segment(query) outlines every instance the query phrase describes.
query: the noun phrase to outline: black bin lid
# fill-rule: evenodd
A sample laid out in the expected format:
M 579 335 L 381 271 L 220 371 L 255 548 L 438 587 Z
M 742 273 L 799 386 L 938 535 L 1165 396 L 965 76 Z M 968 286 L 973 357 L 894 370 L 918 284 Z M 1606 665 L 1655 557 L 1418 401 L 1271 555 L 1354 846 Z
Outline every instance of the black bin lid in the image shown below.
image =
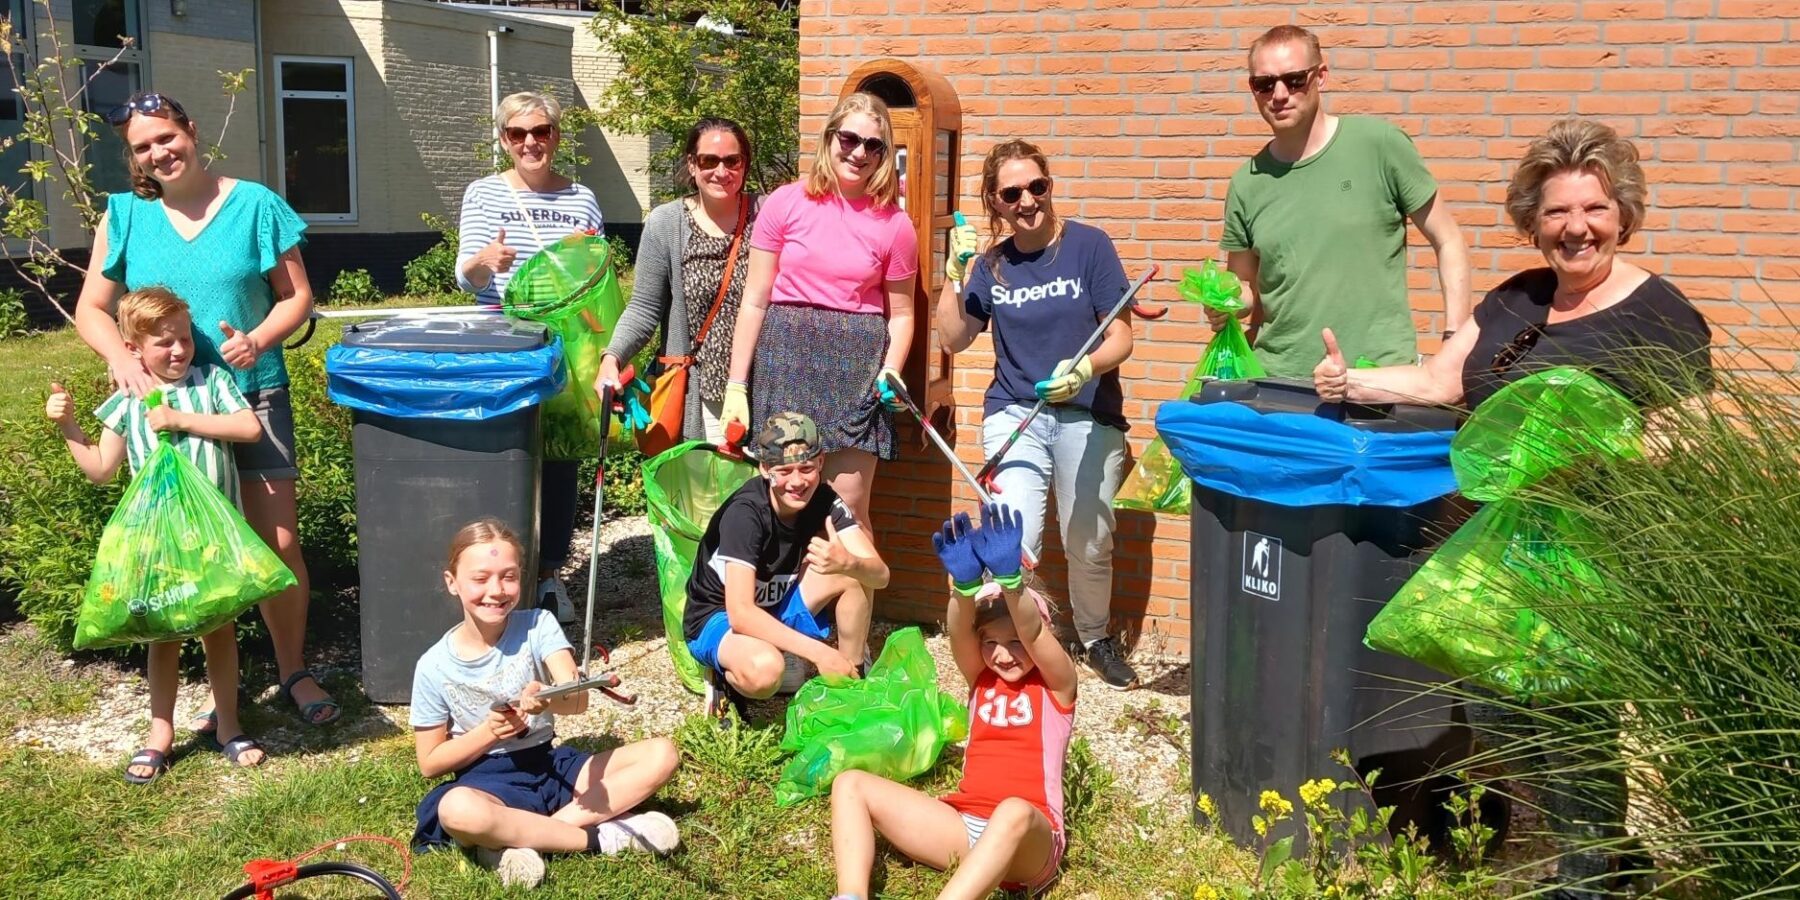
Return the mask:
M 1454 408 L 1404 404 L 1330 404 L 1320 400 L 1311 382 L 1277 378 L 1206 381 L 1189 399 L 1194 403 L 1239 402 L 1261 413 L 1283 412 L 1315 415 L 1368 431 L 1385 432 L 1448 431 L 1457 429 L 1462 414 Z
M 550 342 L 549 332 L 543 325 L 512 320 L 495 313 L 466 313 L 399 316 L 355 324 L 345 329 L 341 343 L 348 346 L 400 351 L 439 353 L 489 353 L 527 351 L 539 348 Z

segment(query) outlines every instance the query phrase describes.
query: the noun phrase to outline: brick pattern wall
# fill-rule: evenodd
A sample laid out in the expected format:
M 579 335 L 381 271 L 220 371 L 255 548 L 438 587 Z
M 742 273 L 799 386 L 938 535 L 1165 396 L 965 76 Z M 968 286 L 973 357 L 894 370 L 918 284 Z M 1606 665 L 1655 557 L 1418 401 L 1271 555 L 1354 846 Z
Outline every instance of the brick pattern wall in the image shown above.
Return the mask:
M 1505 181 L 1527 142 L 1556 118 L 1573 113 L 1597 116 L 1637 140 L 1652 187 L 1646 231 L 1626 248 L 1633 260 L 1676 281 L 1711 320 L 1720 345 L 1761 352 L 1749 365 L 1794 370 L 1800 293 L 1800 5 L 1792 0 L 1582 0 L 1578 2 L 1242 2 L 1238 0 L 801 0 L 802 133 L 816 132 L 854 66 L 888 55 L 943 73 L 959 94 L 964 114 L 962 210 L 977 219 L 976 179 L 982 154 L 1002 138 L 1023 137 L 1037 141 L 1052 158 L 1059 211 L 1107 229 L 1134 275 L 1149 259 L 1163 264 L 1166 277 L 1146 290 L 1150 301 L 1175 300 L 1170 278 L 1205 259 L 1224 259 L 1217 246 L 1228 177 L 1269 138 L 1243 83 L 1246 48 L 1266 27 L 1303 24 L 1319 33 L 1331 68 L 1327 109 L 1387 117 L 1413 136 L 1465 233 L 1478 293 L 1542 259 L 1502 222 Z M 882 595 L 883 613 L 926 620 L 941 617 L 943 585 L 923 536 L 933 519 L 972 498 L 909 432 L 905 459 L 883 467 L 876 510 L 897 570 L 896 586 Z M 1115 585 L 1118 626 L 1184 648 L 1189 633 L 1187 521 L 1122 512 Z M 1197 310 L 1178 304 L 1164 321 L 1139 324 L 1137 352 L 1123 370 L 1134 448 L 1150 440 L 1155 407 L 1175 396 L 1209 336 Z M 980 397 L 991 373 L 991 346 L 985 337 L 957 359 L 957 442 L 964 460 L 979 461 Z M 1422 352 L 1435 351 L 1443 316 L 1430 250 L 1414 230 L 1409 285 Z M 1052 587 L 1063 577 L 1053 564 L 1045 570 Z

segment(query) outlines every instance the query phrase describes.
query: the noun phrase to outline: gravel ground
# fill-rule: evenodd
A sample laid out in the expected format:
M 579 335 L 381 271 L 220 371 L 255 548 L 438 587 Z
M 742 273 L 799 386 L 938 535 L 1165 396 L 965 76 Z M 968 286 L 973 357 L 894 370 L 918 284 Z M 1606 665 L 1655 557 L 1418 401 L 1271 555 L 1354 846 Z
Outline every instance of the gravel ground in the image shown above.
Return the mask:
M 562 718 L 557 729 L 562 736 L 608 733 L 630 738 L 671 733 L 684 718 L 701 710 L 701 698 L 686 691 L 677 679 L 663 633 L 650 530 L 645 517 L 609 520 L 602 531 L 595 641 L 611 649 L 611 666 L 639 701 L 628 708 L 596 698 L 587 715 Z M 1111 690 L 1084 671 L 1075 727 L 1129 795 L 1185 816 L 1188 783 L 1185 760 L 1189 731 L 1189 670 L 1185 660 L 1143 648 L 1131 658 L 1144 687 L 1126 692 Z M 135 669 L 100 665 L 104 683 L 91 708 L 79 718 L 35 722 L 14 732 L 13 741 L 85 755 L 98 761 L 119 761 L 140 747 L 146 723 L 147 688 Z M 407 731 L 407 708 L 369 706 L 322 733 L 304 727 L 269 686 L 250 699 L 282 714 L 254 711 L 250 721 L 277 768 L 301 753 L 313 761 L 355 758 L 364 739 Z M 340 685 L 359 670 L 354 626 L 311 649 L 316 672 Z M 927 645 L 937 661 L 941 687 L 959 696 L 966 692 L 952 660 L 947 639 L 927 625 Z M 205 702 L 204 682 L 188 681 L 180 687 L 177 726 Z M 582 559 L 563 573 L 579 608 L 586 603 L 587 561 Z M 754 705 L 754 722 L 779 721 L 783 700 Z M 901 623 L 875 623 L 875 647 Z M 591 531 L 578 532 L 573 546 L 587 547 Z M 571 641 L 580 644 L 580 622 L 568 628 Z M 178 730 L 176 751 L 194 743 Z

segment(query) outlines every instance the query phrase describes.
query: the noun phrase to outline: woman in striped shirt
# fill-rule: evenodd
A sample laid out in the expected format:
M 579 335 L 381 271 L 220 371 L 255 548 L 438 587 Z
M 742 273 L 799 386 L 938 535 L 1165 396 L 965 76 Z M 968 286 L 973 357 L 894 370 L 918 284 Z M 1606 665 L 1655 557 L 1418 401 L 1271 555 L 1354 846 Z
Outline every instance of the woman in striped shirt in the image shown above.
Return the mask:
M 512 168 L 477 180 L 466 189 L 459 218 L 460 240 L 456 269 L 459 286 L 475 294 L 480 303 L 499 306 L 513 271 L 543 248 L 574 232 L 601 233 L 602 217 L 593 192 L 553 169 L 560 138 L 561 105 L 554 97 L 522 91 L 504 98 L 495 114 L 497 127 Z M 539 606 L 553 606 L 560 621 L 573 622 L 575 613 L 571 599 L 557 574 L 568 556 L 576 512 L 578 460 L 544 460 L 540 485 Z

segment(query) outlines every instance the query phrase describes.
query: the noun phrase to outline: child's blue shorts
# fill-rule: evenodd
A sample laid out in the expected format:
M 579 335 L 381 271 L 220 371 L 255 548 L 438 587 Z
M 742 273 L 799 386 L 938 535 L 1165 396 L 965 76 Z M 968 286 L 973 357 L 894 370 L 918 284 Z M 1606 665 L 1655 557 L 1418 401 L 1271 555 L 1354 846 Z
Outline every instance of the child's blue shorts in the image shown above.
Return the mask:
M 807 637 L 822 641 L 830 637 L 831 629 L 829 625 L 808 609 L 801 592 L 800 582 L 795 580 L 776 616 L 784 625 Z M 729 620 L 724 609 L 713 613 L 705 622 L 698 636 L 687 643 L 690 653 L 702 666 L 723 672 L 718 660 L 719 647 L 730 630 Z
M 422 849 L 455 843 L 444 830 L 438 816 L 438 807 L 445 794 L 454 787 L 466 787 L 492 795 L 506 806 L 543 815 L 553 814 L 571 802 L 578 773 L 593 754 L 565 746 L 553 747 L 547 742 L 538 746 L 503 754 L 488 755 L 458 773 L 454 780 L 437 785 L 428 792 L 417 808 L 417 823 L 412 842 L 414 847 Z

